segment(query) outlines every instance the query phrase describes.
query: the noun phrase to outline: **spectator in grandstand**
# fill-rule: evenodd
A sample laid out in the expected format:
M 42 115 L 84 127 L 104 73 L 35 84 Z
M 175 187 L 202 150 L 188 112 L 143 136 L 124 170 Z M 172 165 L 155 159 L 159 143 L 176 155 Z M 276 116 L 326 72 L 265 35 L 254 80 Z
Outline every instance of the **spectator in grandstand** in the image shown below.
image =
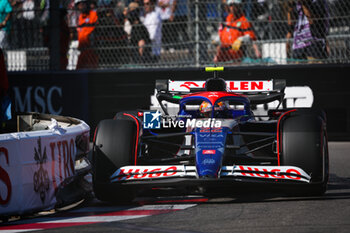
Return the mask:
M 175 35 L 174 20 L 175 4 L 173 3 L 177 1 L 175 0 L 158 0 L 158 4 L 156 8 L 156 11 L 160 14 L 162 21 L 162 40 L 163 48 L 167 50 L 168 49 L 173 48 L 173 46 L 174 45 L 170 44 L 174 42 L 173 39 Z
M 90 0 L 90 9 L 92 10 L 96 10 L 97 8 L 97 2 L 94 0 Z
M 40 44 L 39 43 L 40 39 L 39 38 L 39 34 L 35 33 L 38 27 L 39 27 L 37 13 L 36 15 L 35 8 L 36 6 L 34 0 L 24 0 L 22 5 L 22 9 L 19 9 L 22 14 L 20 33 L 22 34 L 22 42 L 25 48 L 38 47 L 42 45 Z
M 293 54 L 292 53 L 292 46 L 291 48 L 293 36 L 295 24 L 296 14 L 295 10 L 295 4 L 296 4 L 295 0 L 286 0 L 284 3 L 283 7 L 287 17 L 287 31 L 286 40 L 287 38 L 286 47 L 286 51 L 287 57 L 288 59 L 292 58 Z
M 71 39 L 70 36 L 70 30 L 66 21 L 67 9 L 62 7 L 59 10 L 59 15 L 60 23 L 59 21 L 60 29 L 60 59 L 60 69 L 64 71 L 67 67 L 68 63 L 68 59 L 67 55 L 69 47 L 69 43 Z M 48 24 L 43 24 L 41 30 L 43 37 L 43 44 L 50 49 L 50 28 Z
M 221 44 L 217 48 L 217 52 L 214 58 L 214 62 L 219 62 L 232 61 L 235 63 L 241 62 L 243 57 L 248 55 L 246 53 L 247 46 L 250 42 L 256 40 L 256 37 L 251 24 L 245 16 L 243 12 L 242 5 L 242 0 L 228 0 L 227 3 L 229 5 L 230 13 L 227 17 L 224 25 L 223 23 L 219 30 L 219 35 Z M 255 55 L 258 59 L 262 56 L 256 44 L 252 43 Z
M 95 30 L 95 38 L 96 44 L 99 60 L 99 66 L 102 67 L 112 68 L 117 65 L 121 65 L 129 62 L 128 58 L 129 58 L 127 46 L 128 46 L 128 38 L 127 34 L 124 30 L 124 16 L 121 12 L 116 15 L 115 16 L 113 2 L 111 1 L 105 1 L 103 5 L 99 5 L 98 12 L 98 25 Z
M 294 8 L 290 8 L 289 12 L 287 13 L 291 19 L 291 23 L 292 22 L 293 10 L 295 11 L 296 19 L 294 24 L 290 23 L 290 30 L 289 33 L 291 33 L 293 27 L 293 58 L 296 59 L 306 60 L 309 62 L 315 62 L 315 61 L 328 58 L 328 48 L 327 37 L 329 26 L 329 16 L 328 8 L 326 0 L 298 0 L 296 3 Z M 291 35 L 287 34 L 287 38 Z
M 41 13 L 39 14 L 41 14 L 40 19 L 40 23 L 42 26 L 46 26 L 48 25 L 49 17 L 50 1 L 51 0 L 41 0 L 40 3 L 40 9 Z
M 23 17 L 27 20 L 33 20 L 35 17 L 35 10 L 34 12 L 35 5 L 34 0 L 24 0 L 23 3 L 22 7 L 23 13 Z
M 24 33 L 22 33 L 24 25 L 23 20 L 23 14 L 22 7 L 23 3 L 22 0 L 12 0 L 10 3 L 12 7 L 12 11 L 11 18 L 12 20 L 11 25 L 11 29 L 8 36 L 8 43 L 7 45 L 14 49 L 20 48 L 24 47 L 23 42 L 24 44 L 25 38 L 25 37 Z
M 276 28 L 280 29 L 283 22 L 281 22 L 282 17 L 278 17 L 286 15 L 281 11 L 279 10 L 278 6 L 280 5 L 279 2 L 274 2 L 270 1 L 268 5 L 267 0 L 249 0 L 245 5 L 245 15 L 250 21 L 254 22 L 254 30 L 258 39 L 269 39 L 273 38 L 277 40 L 276 35 L 278 35 L 281 37 L 277 39 L 283 39 L 284 33 L 279 34 L 279 30 L 271 30 L 271 28 Z
M 78 24 L 79 13 L 76 9 L 75 4 L 75 0 L 70 0 L 70 1 L 67 5 L 67 23 L 70 30 L 70 40 L 76 40 L 77 36 L 77 33 L 76 28 Z
M 130 5 L 130 3 L 137 3 L 140 8 L 140 15 L 142 10 L 143 4 L 143 0 L 118 0 L 118 2 L 123 2 L 124 5 L 128 8 Z M 104 0 L 100 0 L 98 1 L 102 1 Z
M 70 29 L 67 22 L 66 17 L 67 13 L 67 9 L 62 7 L 61 9 L 60 7 L 60 68 L 61 70 L 65 70 L 67 68 L 68 62 L 68 54 L 70 39 Z
M 228 16 L 229 12 L 229 8 L 227 4 L 227 0 L 221 0 L 221 14 L 220 12 L 221 20 L 224 21 L 225 21 L 227 16 Z
M 5 48 L 7 45 L 7 38 L 9 33 L 10 27 L 10 18 L 12 11 L 12 7 L 9 1 L 7 0 L 0 0 L 0 48 Z
M 77 29 L 78 41 L 79 42 L 78 49 L 80 50 L 80 54 L 78 59 L 77 68 L 78 69 L 93 68 L 97 68 L 98 64 L 98 57 L 94 49 L 94 37 L 93 39 L 95 28 L 98 18 L 96 11 L 90 9 L 90 5 L 88 0 L 75 0 L 75 4 L 80 12 Z
M 139 16 L 139 8 L 128 8 L 132 10 L 129 10 L 127 15 L 128 19 L 132 26 L 130 38 L 131 52 L 132 59 L 134 63 L 146 63 L 151 61 L 151 40 L 147 29 L 141 22 Z
M 128 13 L 134 10 L 140 11 L 140 7 L 138 3 L 134 2 L 130 2 L 128 6 L 129 7 L 125 7 L 125 4 L 121 2 L 118 3 L 120 7 L 123 5 L 124 5 L 123 13 L 125 17 L 124 26 L 124 30 L 127 34 L 129 39 L 130 39 L 132 26 L 128 16 Z M 140 16 L 139 14 L 138 16 Z
M 155 10 L 155 6 L 156 0 L 144 0 L 144 8 L 145 14 L 143 22 L 147 29 L 152 43 L 152 62 L 156 62 L 159 61 L 160 57 L 161 49 L 162 31 L 162 21 L 160 16 L 158 12 L 156 11 Z
M 174 43 L 178 43 L 177 44 L 181 42 L 187 46 L 184 46 L 190 49 L 190 45 L 185 44 L 189 42 L 188 29 L 188 16 L 189 8 L 188 4 L 189 4 L 188 0 L 174 0 L 173 4 L 175 8 L 174 25 L 175 34 L 174 39 Z M 177 50 L 178 49 L 182 48 L 180 46 L 176 46 Z

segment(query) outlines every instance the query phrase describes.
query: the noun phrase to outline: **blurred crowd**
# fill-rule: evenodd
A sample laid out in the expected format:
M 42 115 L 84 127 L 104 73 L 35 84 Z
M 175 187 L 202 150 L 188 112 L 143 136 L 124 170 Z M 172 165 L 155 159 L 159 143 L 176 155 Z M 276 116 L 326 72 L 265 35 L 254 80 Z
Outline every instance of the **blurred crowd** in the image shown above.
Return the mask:
M 76 40 L 79 57 L 76 65 L 76 69 L 93 68 L 101 67 L 101 60 L 106 67 L 116 67 L 122 64 L 155 64 L 160 61 L 162 53 L 167 52 L 171 53 L 180 49 L 185 49 L 192 57 L 196 38 L 193 25 L 200 21 L 204 26 L 197 28 L 204 36 L 199 38 L 209 42 L 216 48 L 212 57 L 207 58 L 211 63 L 230 62 L 238 65 L 247 55 L 257 60 L 262 57 L 261 47 L 256 42 L 260 40 L 287 39 L 286 50 L 289 58 L 311 61 L 325 59 L 329 56 L 329 45 L 327 38 L 330 26 L 334 20 L 330 22 L 329 1 L 333 4 L 342 2 L 346 13 L 350 4 L 344 0 L 225 0 L 211 1 L 177 0 L 61 0 L 60 5 L 60 45 L 61 69 L 66 69 L 68 62 L 68 51 Z M 50 35 L 50 0 L 0 0 L 0 47 L 14 49 L 40 47 L 49 47 Z M 201 5 L 208 23 L 202 21 L 196 12 L 198 5 Z M 209 25 L 213 25 L 215 36 L 210 40 L 207 29 Z M 213 24 L 210 18 L 216 19 Z

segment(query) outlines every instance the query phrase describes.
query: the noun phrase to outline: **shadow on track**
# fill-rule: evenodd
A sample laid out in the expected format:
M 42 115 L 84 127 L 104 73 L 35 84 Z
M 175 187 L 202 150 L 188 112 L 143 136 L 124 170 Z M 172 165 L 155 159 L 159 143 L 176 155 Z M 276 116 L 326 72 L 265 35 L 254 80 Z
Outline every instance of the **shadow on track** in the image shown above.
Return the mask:
M 236 187 L 227 189 L 205 190 L 209 191 L 201 196 L 201 192 L 194 192 L 191 194 L 197 196 L 186 196 L 190 192 L 185 189 L 153 190 L 143 193 L 136 200 L 135 204 L 144 204 L 185 203 L 194 203 L 219 204 L 242 203 L 271 202 L 293 201 L 322 200 L 350 199 L 350 178 L 339 177 L 334 174 L 330 174 L 330 179 L 326 193 L 322 196 L 312 196 L 290 195 L 285 193 L 281 188 L 271 187 L 267 188 L 263 186 Z

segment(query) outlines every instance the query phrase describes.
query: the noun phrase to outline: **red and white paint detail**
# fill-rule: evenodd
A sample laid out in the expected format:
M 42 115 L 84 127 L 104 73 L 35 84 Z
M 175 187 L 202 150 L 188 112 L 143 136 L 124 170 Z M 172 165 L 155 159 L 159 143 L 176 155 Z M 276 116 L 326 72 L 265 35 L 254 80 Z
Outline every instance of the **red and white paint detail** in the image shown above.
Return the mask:
M 223 173 L 222 171 L 221 176 L 247 177 L 267 179 L 280 180 L 289 180 L 302 182 L 309 183 L 311 178 L 307 173 L 300 168 L 293 166 L 256 166 L 238 165 L 236 166 L 226 166 L 222 167 Z
M 65 227 L 70 227 L 90 224 L 99 223 L 119 221 L 144 217 L 172 212 L 189 208 L 194 206 L 197 204 L 161 204 L 157 205 L 147 205 L 131 208 L 125 208 L 116 206 L 110 207 L 88 207 L 62 213 L 59 213 L 51 216 L 31 219 L 18 221 L 1 226 L 0 227 L 0 233 L 11 233 L 35 231 L 49 229 Z
M 311 178 L 308 174 L 299 167 L 291 166 L 256 166 L 238 165 L 236 166 L 223 166 L 221 169 L 220 177 L 240 177 L 255 178 L 279 180 L 289 180 L 308 183 L 310 182 Z M 127 166 L 119 168 L 110 178 L 112 182 L 117 182 L 124 181 L 160 179 L 181 177 L 184 178 L 196 178 L 196 167 L 192 166 L 180 165 L 172 166 Z
M 229 91 L 238 92 L 265 92 L 272 91 L 273 89 L 273 81 L 271 80 L 267 80 L 245 81 L 235 81 L 231 80 L 233 81 L 226 81 L 227 88 Z M 205 84 L 205 81 L 175 81 L 169 80 L 168 86 L 168 90 L 170 91 L 183 92 L 190 92 L 190 89 L 200 88 L 204 88 Z
M 184 166 L 124 166 L 126 167 L 122 167 L 115 172 L 111 177 L 111 182 L 115 182 L 125 180 L 130 180 L 149 179 L 160 178 L 179 177 L 188 176 L 186 175 L 194 176 L 196 175 L 193 169 L 192 170 L 191 174 L 184 172 Z
M 203 150 L 202 153 L 205 154 L 215 154 L 216 152 L 216 150 Z

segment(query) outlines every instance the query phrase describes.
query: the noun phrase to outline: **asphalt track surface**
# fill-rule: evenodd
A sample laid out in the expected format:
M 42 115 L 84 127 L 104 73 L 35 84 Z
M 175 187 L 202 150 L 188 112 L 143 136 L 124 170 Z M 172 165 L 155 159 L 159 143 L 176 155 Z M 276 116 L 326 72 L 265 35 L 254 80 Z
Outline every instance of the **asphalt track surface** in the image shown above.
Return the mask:
M 257 232 L 262 233 L 267 232 L 271 233 L 306 232 L 325 232 L 329 233 L 338 232 L 350 232 L 350 142 L 330 142 L 329 146 L 330 160 L 330 180 L 328 189 L 325 195 L 321 197 L 284 197 L 279 193 L 268 191 L 259 191 L 251 193 L 239 193 L 232 197 L 221 197 L 207 198 L 200 196 L 140 197 L 133 206 L 115 206 L 92 200 L 73 209 L 46 216 L 25 219 L 13 222 L 9 225 L 0 224 L 0 233 L 6 232 L 10 233 L 14 232 L 33 231 L 52 233 L 57 232 L 73 233 L 77 232 L 86 233 L 119 232 L 154 232 L 177 233 L 204 232 Z

